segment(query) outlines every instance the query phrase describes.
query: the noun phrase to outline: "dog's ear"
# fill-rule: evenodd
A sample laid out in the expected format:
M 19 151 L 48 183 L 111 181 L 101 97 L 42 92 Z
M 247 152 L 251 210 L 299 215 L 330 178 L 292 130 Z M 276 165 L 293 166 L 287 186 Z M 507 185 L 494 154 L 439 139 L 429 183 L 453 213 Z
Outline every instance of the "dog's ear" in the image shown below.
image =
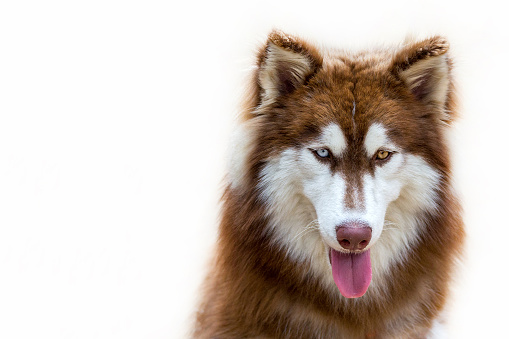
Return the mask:
M 260 102 L 272 102 L 282 96 L 289 94 L 305 83 L 322 65 L 322 57 L 316 49 L 300 39 L 287 35 L 280 31 L 273 31 L 269 36 L 266 44 L 259 54 L 257 80 L 259 88 L 259 98 Z
M 394 56 L 392 66 L 392 72 L 402 80 L 415 99 L 427 105 L 433 106 L 443 112 L 441 119 L 447 121 L 452 118 L 446 113 L 450 110 L 452 103 L 453 87 L 451 79 L 451 62 L 448 56 L 449 43 L 442 37 L 436 36 L 420 42 L 409 44 Z

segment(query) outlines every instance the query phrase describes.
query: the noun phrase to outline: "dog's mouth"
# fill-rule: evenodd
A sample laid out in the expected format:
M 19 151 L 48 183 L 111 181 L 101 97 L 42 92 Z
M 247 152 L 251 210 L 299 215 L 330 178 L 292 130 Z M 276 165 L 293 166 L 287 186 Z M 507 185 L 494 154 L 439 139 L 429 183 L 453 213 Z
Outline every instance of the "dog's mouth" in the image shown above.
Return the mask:
M 370 253 L 370 250 L 357 253 L 358 252 L 344 253 L 330 248 L 329 253 L 329 259 L 331 264 L 333 279 L 339 290 L 342 295 L 347 298 L 357 298 L 363 296 L 366 292 L 370 284 L 372 276 Z

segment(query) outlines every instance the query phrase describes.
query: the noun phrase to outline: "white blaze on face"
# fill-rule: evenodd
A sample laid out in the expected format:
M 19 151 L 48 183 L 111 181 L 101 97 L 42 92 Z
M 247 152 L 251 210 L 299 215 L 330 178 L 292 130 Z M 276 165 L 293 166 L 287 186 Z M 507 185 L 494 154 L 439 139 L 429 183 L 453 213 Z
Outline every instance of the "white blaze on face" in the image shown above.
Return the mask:
M 393 154 L 389 160 L 381 166 L 376 167 L 373 175 L 369 172 L 362 174 L 362 185 L 355 187 L 347 192 L 347 186 L 352 184 L 343 172 L 331 172 L 330 167 L 326 163 L 318 161 L 313 154 L 303 154 L 302 159 L 304 176 L 303 181 L 304 194 L 310 199 L 316 211 L 322 236 L 327 245 L 337 250 L 342 250 L 336 238 L 336 228 L 340 225 L 350 222 L 359 222 L 369 225 L 372 229 L 372 239 L 367 248 L 371 247 L 381 235 L 384 223 L 385 214 L 388 204 L 397 198 L 402 185 L 397 179 L 396 175 L 403 163 L 403 155 L 399 152 Z M 381 149 L 391 151 L 400 151 L 397 147 L 390 141 L 384 128 L 379 124 L 373 124 L 369 129 L 365 139 L 364 147 L 366 151 L 366 161 L 370 161 L 373 155 Z M 335 157 L 341 157 L 341 153 L 347 148 L 345 136 L 337 125 L 333 128 L 329 126 L 324 130 L 320 139 L 324 144 L 320 145 L 311 145 L 311 148 L 326 147 L 333 150 L 337 144 L 341 145 L 340 152 L 333 152 Z M 355 194 L 356 202 L 353 207 L 348 207 L 346 203 L 346 194 Z M 344 163 L 350 159 L 343 159 Z M 342 140 L 339 144 L 336 140 Z
M 309 162 L 315 161 L 315 165 L 307 164 L 311 172 L 304 180 L 304 194 L 310 199 L 316 210 L 322 236 L 328 246 L 337 250 L 341 250 L 336 238 L 336 226 L 353 221 L 363 222 L 372 228 L 372 238 L 367 248 L 371 250 L 374 277 L 387 271 L 393 262 L 403 258 L 410 246 L 420 235 L 419 213 L 425 211 L 434 212 L 436 208 L 437 191 L 440 181 L 440 174 L 421 157 L 404 151 L 389 138 L 386 128 L 377 122 L 368 127 L 364 142 L 367 160 L 372 158 L 380 149 L 393 152 L 390 158 L 382 164 L 375 166 L 373 173 L 366 172 L 362 176 L 362 204 L 355 204 L 355 208 L 347 208 L 345 201 L 346 188 L 349 183 L 342 173 L 331 173 L 327 166 L 311 158 Z
M 289 148 L 267 162 L 262 170 L 259 185 L 271 219 L 270 225 L 273 229 L 277 241 L 287 247 L 289 255 L 298 260 L 309 259 L 316 263 L 317 270 L 330 277 L 330 269 L 325 245 L 339 251 L 343 250 L 336 239 L 336 227 L 344 223 L 355 221 L 364 223 L 372 227 L 372 237 L 370 243 L 366 249 L 370 249 L 373 268 L 373 278 L 387 270 L 393 261 L 402 258 L 413 241 L 419 237 L 418 215 L 422 210 L 431 211 L 435 210 L 436 192 L 441 176 L 421 157 L 407 153 L 390 140 L 386 128 L 378 123 L 374 123 L 368 128 L 363 145 L 367 162 L 380 150 L 384 150 L 393 152 L 390 158 L 382 164 L 376 165 L 373 172 L 366 172 L 361 175 L 361 187 L 348 190 L 348 194 L 354 193 L 359 201 L 354 204 L 346 204 L 347 185 L 351 183 L 341 170 L 333 171 L 327 162 L 319 160 L 312 150 L 323 148 L 329 149 L 334 157 L 343 157 L 348 146 L 344 133 L 338 125 L 332 124 L 324 128 L 316 140 L 303 147 L 295 147 Z

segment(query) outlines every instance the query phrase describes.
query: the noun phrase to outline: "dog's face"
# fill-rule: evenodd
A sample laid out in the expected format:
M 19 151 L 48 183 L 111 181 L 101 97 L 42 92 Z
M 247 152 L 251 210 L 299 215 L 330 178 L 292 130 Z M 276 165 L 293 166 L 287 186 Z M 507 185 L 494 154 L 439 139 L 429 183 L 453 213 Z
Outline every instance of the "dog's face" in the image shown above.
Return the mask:
M 325 58 L 315 49 L 289 37 L 277 33 L 272 35 L 260 58 L 258 77 L 260 99 L 253 118 L 247 122 L 246 133 L 242 134 L 244 149 L 240 150 L 259 160 L 258 187 L 265 202 L 277 237 L 295 258 L 319 260 L 331 265 L 336 284 L 346 297 L 358 297 L 365 293 L 371 279 L 371 261 L 382 271 L 389 262 L 378 262 L 381 256 L 397 258 L 417 235 L 414 220 L 421 213 L 433 213 L 445 157 L 440 129 L 449 118 L 446 113 L 449 84 L 449 69 L 443 41 L 431 39 L 396 54 L 349 57 L 330 54 Z M 428 46 L 428 54 L 419 56 L 423 44 Z M 245 169 L 248 160 L 243 160 L 237 171 Z M 242 181 L 242 173 L 237 173 L 234 184 Z
M 298 175 L 303 194 L 308 198 L 315 208 L 321 235 L 328 246 L 342 252 L 367 250 L 376 243 L 382 232 L 387 208 L 390 203 L 399 197 L 402 188 L 408 181 L 407 173 L 416 173 L 416 168 L 422 161 L 410 158 L 401 147 L 390 140 L 386 128 L 381 124 L 376 122 L 370 125 L 367 132 L 359 137 L 351 136 L 347 139 L 339 124 L 332 124 L 323 128 L 320 137 L 299 148 L 297 152 Z M 370 227 L 371 233 L 365 247 L 359 249 L 342 247 L 337 235 L 337 227 L 349 227 L 349 225 L 356 227 Z

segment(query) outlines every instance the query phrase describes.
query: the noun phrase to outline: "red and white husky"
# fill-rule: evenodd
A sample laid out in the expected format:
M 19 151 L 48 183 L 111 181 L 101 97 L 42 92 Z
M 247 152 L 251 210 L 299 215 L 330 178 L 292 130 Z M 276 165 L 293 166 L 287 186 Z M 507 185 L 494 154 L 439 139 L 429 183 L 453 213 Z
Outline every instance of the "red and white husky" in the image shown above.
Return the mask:
M 440 37 L 408 43 L 397 49 L 354 54 L 333 50 L 322 50 L 294 37 L 277 31 L 270 34 L 266 44 L 259 53 L 256 69 L 233 147 L 227 187 L 223 199 L 223 210 L 216 256 L 205 286 L 204 300 L 198 313 L 193 336 L 197 338 L 420 338 L 441 336 L 442 330 L 440 315 L 447 299 L 452 269 L 461 249 L 464 235 L 459 206 L 451 187 L 450 159 L 446 142 L 446 131 L 455 114 L 447 41 Z

